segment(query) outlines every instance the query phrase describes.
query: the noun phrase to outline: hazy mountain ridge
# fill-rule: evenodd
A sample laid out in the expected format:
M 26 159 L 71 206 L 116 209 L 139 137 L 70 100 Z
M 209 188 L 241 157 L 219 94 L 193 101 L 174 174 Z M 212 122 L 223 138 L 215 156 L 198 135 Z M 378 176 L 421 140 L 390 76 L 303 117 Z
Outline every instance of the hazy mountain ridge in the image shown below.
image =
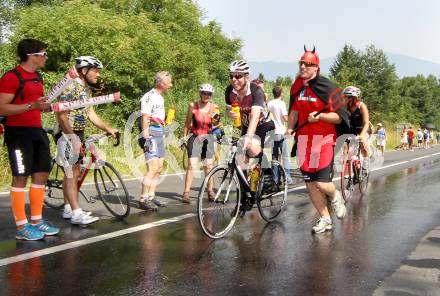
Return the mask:
M 404 55 L 391 53 L 386 53 L 387 56 L 390 62 L 395 64 L 397 75 L 401 78 L 405 76 L 415 76 L 419 74 L 426 76 L 431 74 L 440 77 L 440 64 Z M 265 79 L 274 80 L 279 76 L 284 77 L 288 75 L 294 77 L 298 70 L 298 67 L 296 61 L 288 62 L 265 61 L 261 62 L 250 61 L 251 69 L 254 77 L 257 77 L 259 73 L 263 73 Z M 334 57 L 332 58 L 328 58 L 321 60 L 321 69 L 323 74 L 328 74 L 330 67 L 334 61 Z

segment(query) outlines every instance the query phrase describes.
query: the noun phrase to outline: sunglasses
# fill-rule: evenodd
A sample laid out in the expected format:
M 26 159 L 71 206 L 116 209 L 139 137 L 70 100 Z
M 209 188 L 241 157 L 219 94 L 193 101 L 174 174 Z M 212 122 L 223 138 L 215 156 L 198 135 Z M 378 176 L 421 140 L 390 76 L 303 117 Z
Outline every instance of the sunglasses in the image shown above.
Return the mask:
M 212 96 L 212 93 L 208 92 L 200 92 L 201 95 L 210 96 Z
M 244 77 L 244 75 L 242 74 L 230 74 L 229 77 L 231 79 L 236 78 L 234 79 L 238 80 Z
M 40 52 L 36 53 L 30 53 L 26 55 L 28 56 L 39 56 L 46 57 L 48 56 L 47 52 Z
M 306 67 L 318 66 L 316 64 L 309 62 L 303 61 L 299 61 L 299 66 L 304 65 Z

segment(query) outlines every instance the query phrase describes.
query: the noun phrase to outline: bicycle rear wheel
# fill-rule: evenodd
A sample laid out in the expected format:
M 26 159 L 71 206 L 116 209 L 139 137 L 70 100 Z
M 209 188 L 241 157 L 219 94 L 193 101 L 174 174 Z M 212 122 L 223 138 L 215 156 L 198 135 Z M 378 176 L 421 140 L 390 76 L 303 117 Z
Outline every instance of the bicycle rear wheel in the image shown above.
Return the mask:
M 272 161 L 272 169 L 271 174 L 265 174 L 260 178 L 259 189 L 258 187 L 257 205 L 261 216 L 265 221 L 270 222 L 274 221 L 279 215 L 282 211 L 287 195 L 288 185 L 286 173 L 283 167 L 276 161 Z M 275 181 L 274 176 L 277 176 Z
M 355 186 L 354 181 L 353 161 L 348 159 L 350 157 L 346 156 L 345 156 L 342 169 L 341 176 L 341 189 L 342 195 L 344 199 L 346 202 L 352 197 Z
M 240 186 L 236 174 L 224 165 L 218 165 L 210 171 L 204 180 L 198 196 L 198 204 L 197 211 L 199 223 L 204 233 L 209 237 L 215 239 L 225 236 L 232 228 L 237 218 L 239 212 L 240 198 Z M 211 191 L 211 200 L 210 198 Z
M 129 195 L 125 185 L 119 173 L 111 164 L 104 162 L 102 167 L 98 168 L 94 170 L 94 178 L 95 184 L 99 197 L 105 206 L 109 211 L 112 214 L 118 219 L 122 219 L 128 215 L 130 211 Z
M 44 203 L 48 206 L 55 209 L 60 209 L 63 207 L 64 203 L 63 185 L 64 173 L 63 168 L 57 164 L 55 160 L 53 160 L 49 177 L 46 183 L 45 190 L 45 196 Z

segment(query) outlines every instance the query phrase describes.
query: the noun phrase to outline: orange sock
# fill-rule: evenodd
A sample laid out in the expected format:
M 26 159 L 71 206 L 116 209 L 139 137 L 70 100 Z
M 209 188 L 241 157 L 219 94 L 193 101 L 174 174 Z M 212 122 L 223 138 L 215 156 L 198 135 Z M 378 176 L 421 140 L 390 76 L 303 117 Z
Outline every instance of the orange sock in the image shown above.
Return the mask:
M 15 220 L 17 226 L 20 226 L 25 224 L 29 222 L 28 221 L 25 212 L 25 195 L 24 188 L 11 187 L 11 193 L 10 191 L 11 201 L 11 206 L 12 210 Z
M 43 185 L 32 184 L 29 191 L 29 196 L 31 211 L 31 220 L 35 221 L 36 220 L 41 220 L 42 218 L 42 209 L 44 200 L 45 192 L 45 186 Z

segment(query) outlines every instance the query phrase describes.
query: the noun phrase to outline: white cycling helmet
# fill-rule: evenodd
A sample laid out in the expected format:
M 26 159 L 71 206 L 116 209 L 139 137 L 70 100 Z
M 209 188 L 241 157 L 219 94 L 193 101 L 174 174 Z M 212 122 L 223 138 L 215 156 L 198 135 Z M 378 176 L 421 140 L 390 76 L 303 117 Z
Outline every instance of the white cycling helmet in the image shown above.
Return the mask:
M 214 89 L 212 85 L 207 83 L 203 84 L 202 84 L 199 89 L 199 92 L 205 92 L 214 93 Z
M 81 56 L 76 58 L 75 59 L 76 63 L 75 66 L 77 70 L 78 70 L 82 68 L 93 68 L 102 69 L 103 67 L 102 63 L 97 58 L 90 56 Z
M 361 90 L 358 88 L 353 86 L 349 86 L 344 89 L 343 94 L 347 96 L 350 96 L 358 98 L 361 96 Z
M 229 66 L 229 72 L 234 73 L 250 73 L 250 68 L 247 62 L 243 60 L 235 60 L 237 61 L 233 61 Z

